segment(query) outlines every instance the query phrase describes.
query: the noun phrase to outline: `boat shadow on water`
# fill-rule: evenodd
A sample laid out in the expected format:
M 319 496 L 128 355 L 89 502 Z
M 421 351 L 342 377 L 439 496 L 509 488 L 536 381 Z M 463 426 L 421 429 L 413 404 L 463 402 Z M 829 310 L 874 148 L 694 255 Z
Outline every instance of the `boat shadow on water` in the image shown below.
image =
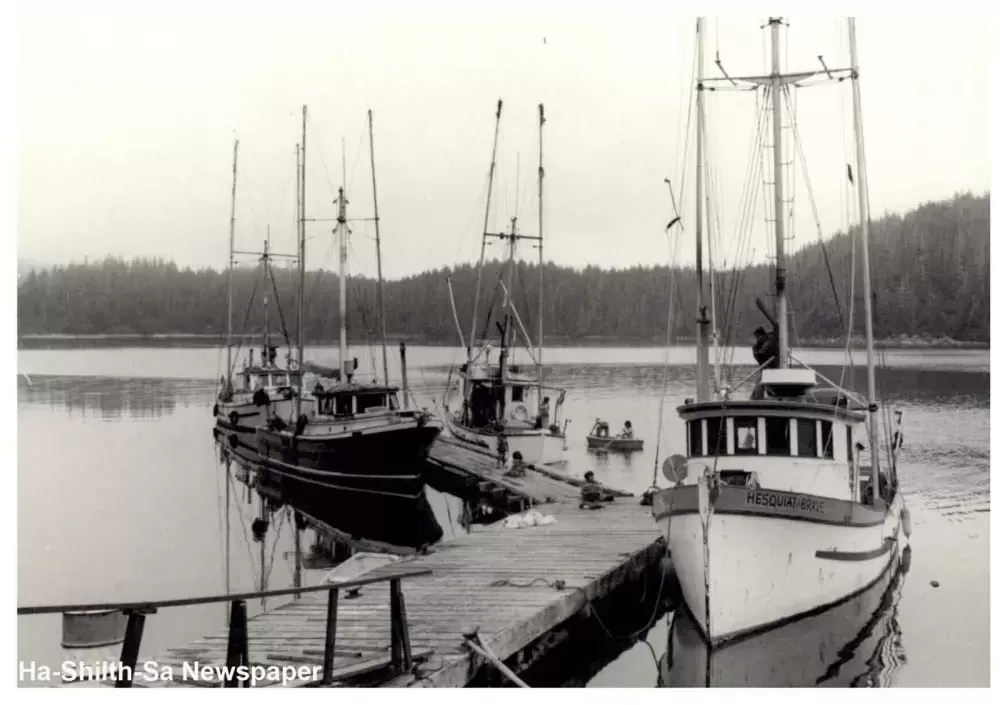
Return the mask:
M 659 665 L 660 687 L 891 687 L 894 674 L 906 661 L 902 643 L 902 633 L 897 618 L 898 604 L 911 560 L 911 548 L 907 547 L 873 585 L 857 595 L 822 612 L 789 623 L 761 634 L 717 647 L 711 647 L 703 639 L 695 622 L 685 607 L 678 609 L 668 630 L 667 647 Z
M 288 506 L 316 528 L 317 524 L 342 543 L 364 549 L 403 553 L 418 551 L 441 540 L 443 531 L 422 487 L 410 497 L 391 497 L 346 491 L 336 485 L 281 472 L 260 463 L 252 463 L 236 456 L 231 456 L 234 460 L 232 470 L 234 476 L 254 491 L 264 496 L 274 505 Z

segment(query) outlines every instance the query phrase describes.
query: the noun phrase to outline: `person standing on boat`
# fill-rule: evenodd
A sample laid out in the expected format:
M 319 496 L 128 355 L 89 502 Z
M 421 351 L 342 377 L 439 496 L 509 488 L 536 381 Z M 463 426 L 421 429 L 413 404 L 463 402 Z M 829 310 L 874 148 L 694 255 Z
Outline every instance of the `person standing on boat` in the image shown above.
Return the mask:
M 754 342 L 752 346 L 752 350 L 754 358 L 758 366 L 762 367 L 766 365 L 767 368 L 777 368 L 779 364 L 778 353 L 778 333 L 776 325 L 770 334 L 762 327 L 758 327 L 754 332 Z
M 545 396 L 539 408 L 539 415 L 538 417 L 537 428 L 543 429 L 548 428 L 550 415 L 549 406 L 549 397 Z
M 763 327 L 757 327 L 754 333 L 754 342 L 752 346 L 753 357 L 758 366 L 767 369 L 778 368 L 780 364 L 778 340 L 778 328 L 776 323 L 769 334 Z M 764 388 L 758 383 L 751 395 L 751 400 L 761 400 L 765 398 Z

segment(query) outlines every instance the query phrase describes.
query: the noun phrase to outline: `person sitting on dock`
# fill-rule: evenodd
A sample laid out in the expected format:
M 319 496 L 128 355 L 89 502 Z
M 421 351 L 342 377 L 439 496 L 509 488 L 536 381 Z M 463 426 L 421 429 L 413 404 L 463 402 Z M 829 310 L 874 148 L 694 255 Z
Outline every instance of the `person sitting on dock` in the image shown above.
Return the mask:
M 625 422 L 623 431 L 618 435 L 624 439 L 632 439 L 634 436 L 634 434 L 630 420 L 626 420 Z
M 596 479 L 593 471 L 587 471 L 584 476 L 584 483 L 581 488 L 581 500 L 580 508 L 593 509 L 597 509 L 603 507 L 599 502 L 613 501 L 613 495 L 604 488 Z
M 523 457 L 520 451 L 514 451 L 512 455 L 513 461 L 511 467 L 506 470 L 503 474 L 504 477 L 524 477 L 526 473 L 525 471 L 527 467 L 523 460 Z

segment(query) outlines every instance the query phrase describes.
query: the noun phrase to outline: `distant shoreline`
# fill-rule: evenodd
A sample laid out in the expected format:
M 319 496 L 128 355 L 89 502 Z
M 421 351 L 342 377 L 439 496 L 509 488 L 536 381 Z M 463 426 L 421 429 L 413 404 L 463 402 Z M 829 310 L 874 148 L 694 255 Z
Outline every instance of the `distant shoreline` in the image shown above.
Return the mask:
M 74 348 L 79 347 L 157 346 L 178 347 L 215 347 L 224 344 L 224 336 L 213 334 L 163 333 L 159 334 L 28 334 L 18 335 L 18 349 L 42 349 L 52 347 Z M 961 341 L 948 338 L 933 338 L 926 336 L 909 336 L 905 335 L 876 341 L 876 347 L 891 349 L 924 349 L 989 350 L 989 341 Z M 546 345 L 553 347 L 656 347 L 662 347 L 664 341 L 653 338 L 620 338 L 609 336 L 591 336 L 580 338 L 552 336 L 546 339 Z M 389 345 L 396 347 L 402 342 L 412 345 L 432 347 L 458 347 L 457 341 L 451 342 L 411 335 L 388 335 Z M 844 341 L 833 339 L 800 339 L 794 347 L 821 349 L 838 349 L 844 347 Z M 310 340 L 306 346 L 336 346 L 339 340 Z M 680 337 L 674 341 L 674 346 L 694 346 L 696 339 Z M 352 347 L 378 344 L 375 340 L 362 339 L 348 341 Z M 853 350 L 864 350 L 864 339 L 856 337 L 852 345 Z M 260 345 L 261 337 L 256 336 L 243 340 L 244 344 Z M 283 343 L 283 338 L 274 338 L 275 342 Z M 234 340 L 234 344 L 240 344 L 240 340 Z

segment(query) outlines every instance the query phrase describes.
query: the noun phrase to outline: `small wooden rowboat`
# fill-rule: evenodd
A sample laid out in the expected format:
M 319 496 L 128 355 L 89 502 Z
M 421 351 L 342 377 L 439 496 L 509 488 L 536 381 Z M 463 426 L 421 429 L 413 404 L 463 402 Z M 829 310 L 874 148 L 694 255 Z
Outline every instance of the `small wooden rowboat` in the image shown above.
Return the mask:
M 610 436 L 608 422 L 598 419 L 587 436 L 588 449 L 593 450 L 619 452 L 626 452 L 643 450 L 643 439 L 620 435 Z

